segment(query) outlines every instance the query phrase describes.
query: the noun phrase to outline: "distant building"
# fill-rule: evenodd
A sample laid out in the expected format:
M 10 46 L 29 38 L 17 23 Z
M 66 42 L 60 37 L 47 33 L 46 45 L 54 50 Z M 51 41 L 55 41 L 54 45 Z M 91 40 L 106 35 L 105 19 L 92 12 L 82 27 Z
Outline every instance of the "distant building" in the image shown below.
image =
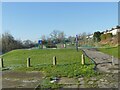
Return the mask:
M 117 35 L 118 32 L 120 32 L 120 26 L 115 26 L 117 27 L 114 27 L 103 32 L 103 34 L 112 33 L 112 35 Z
M 120 26 L 119 25 L 110 29 L 105 30 L 107 31 L 100 32 L 104 34 L 111 33 L 113 34 L 111 35 L 117 35 L 118 32 L 120 32 Z M 88 34 L 86 38 L 89 39 L 91 38 L 92 39 L 94 34 L 90 34 L 89 36 Z
M 88 34 L 86 38 L 88 39 L 89 38 L 93 38 L 93 34 L 90 34 L 89 36 Z

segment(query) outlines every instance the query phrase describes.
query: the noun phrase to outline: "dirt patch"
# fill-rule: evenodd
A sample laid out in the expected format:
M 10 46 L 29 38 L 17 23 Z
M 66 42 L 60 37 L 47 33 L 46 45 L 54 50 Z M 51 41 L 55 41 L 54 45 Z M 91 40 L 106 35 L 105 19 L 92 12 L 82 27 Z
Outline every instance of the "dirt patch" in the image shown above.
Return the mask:
M 42 80 L 44 75 L 40 72 L 33 71 L 29 72 L 19 72 L 9 71 L 6 71 L 2 72 L 2 87 L 5 88 L 34 88 L 39 84 L 40 84 Z

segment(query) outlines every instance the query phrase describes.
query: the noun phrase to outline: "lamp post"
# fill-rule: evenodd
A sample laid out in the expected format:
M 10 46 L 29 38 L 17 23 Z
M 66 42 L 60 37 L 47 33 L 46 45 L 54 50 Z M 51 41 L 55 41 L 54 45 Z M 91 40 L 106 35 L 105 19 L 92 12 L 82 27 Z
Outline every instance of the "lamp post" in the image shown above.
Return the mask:
M 78 52 L 78 35 L 76 35 L 76 49 Z

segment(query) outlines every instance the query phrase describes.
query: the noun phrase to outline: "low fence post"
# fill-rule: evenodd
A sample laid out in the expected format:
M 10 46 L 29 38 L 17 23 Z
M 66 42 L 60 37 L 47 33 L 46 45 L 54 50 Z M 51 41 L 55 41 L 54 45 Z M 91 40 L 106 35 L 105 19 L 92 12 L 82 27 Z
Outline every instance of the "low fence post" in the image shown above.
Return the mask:
M 66 44 L 64 44 L 64 48 L 66 48 Z
M 30 67 L 30 58 L 27 58 L 27 67 Z
M 114 61 L 114 57 L 112 55 L 112 65 L 115 65 Z
M 85 63 L 85 57 L 83 53 L 81 57 L 82 61 L 81 63 L 82 63 L 83 66 Z
M 0 58 L 0 67 L 3 68 L 4 66 L 3 62 L 3 58 Z
M 53 59 L 53 65 L 56 65 L 57 63 L 56 56 L 54 56 Z

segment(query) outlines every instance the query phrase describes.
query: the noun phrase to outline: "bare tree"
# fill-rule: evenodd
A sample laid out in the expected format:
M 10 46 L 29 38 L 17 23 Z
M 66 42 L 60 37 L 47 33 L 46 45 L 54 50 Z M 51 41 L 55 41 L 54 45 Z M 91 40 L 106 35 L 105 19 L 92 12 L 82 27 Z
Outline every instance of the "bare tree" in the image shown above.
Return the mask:
M 46 36 L 44 35 L 41 36 L 42 41 L 45 41 L 46 40 Z
M 65 42 L 65 33 L 63 32 L 59 32 L 58 37 L 59 41 L 61 42 Z
M 86 39 L 87 35 L 84 31 L 83 33 L 79 34 L 79 41 L 81 45 L 85 45 L 87 41 L 87 37 Z
M 54 31 L 50 33 L 51 40 L 56 42 L 57 43 L 64 42 L 65 40 L 65 33 L 58 30 L 54 30 Z
M 25 40 L 24 39 L 23 44 L 25 48 L 29 48 L 34 47 L 34 43 L 30 40 Z
M 52 40 L 57 40 L 58 38 L 59 32 L 61 31 L 55 30 L 54 31 L 50 33 L 50 36 Z
M 69 36 L 68 39 L 71 43 L 72 44 L 74 44 L 75 38 L 76 37 Z
M 2 39 L 1 37 L 2 43 L 2 51 L 3 53 L 14 49 L 22 48 L 23 46 L 22 47 L 22 42 L 19 40 L 15 40 L 13 36 L 10 34 L 6 32 L 3 34 L 2 35 Z

